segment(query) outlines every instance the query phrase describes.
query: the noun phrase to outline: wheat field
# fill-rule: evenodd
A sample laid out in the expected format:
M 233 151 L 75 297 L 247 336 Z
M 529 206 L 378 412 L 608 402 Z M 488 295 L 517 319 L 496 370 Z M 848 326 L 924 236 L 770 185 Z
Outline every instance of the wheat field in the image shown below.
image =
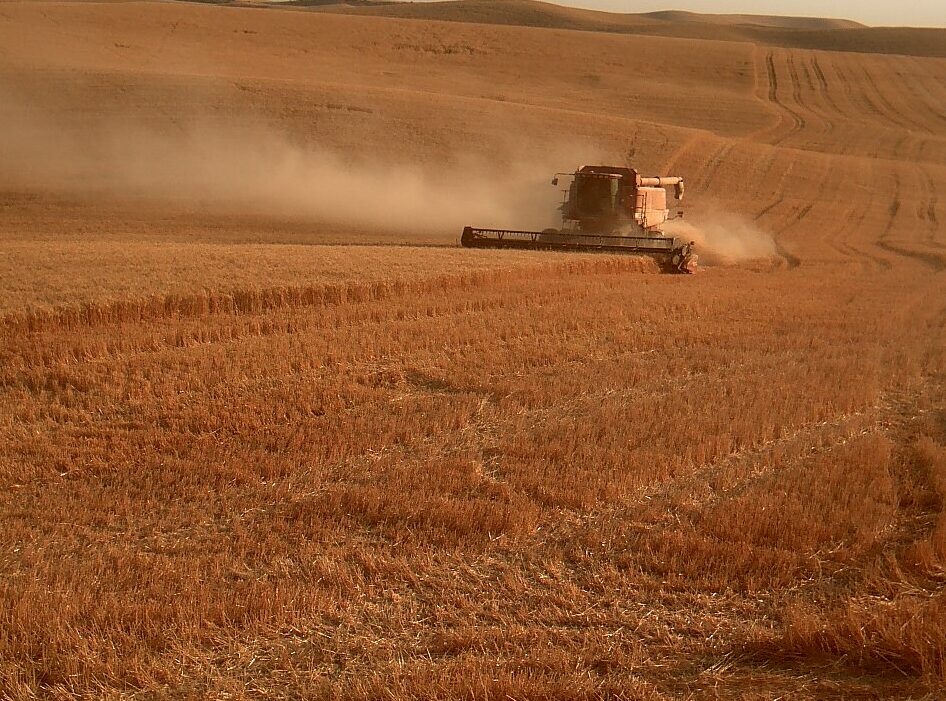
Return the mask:
M 936 56 L 849 52 L 846 26 L 816 29 L 844 51 L 810 50 L 805 28 L 735 41 L 515 26 L 537 3 L 454 3 L 412 20 L 270 8 L 152 2 L 0 4 L 0 410 L 0 698 L 937 699 L 946 691 L 946 243 L 940 194 L 946 189 L 946 61 Z M 611 255 L 468 251 L 455 244 L 462 224 L 539 226 L 557 204 L 550 173 L 589 162 L 614 162 L 686 177 L 690 220 L 709 264 L 696 276 L 661 275 L 649 260 Z

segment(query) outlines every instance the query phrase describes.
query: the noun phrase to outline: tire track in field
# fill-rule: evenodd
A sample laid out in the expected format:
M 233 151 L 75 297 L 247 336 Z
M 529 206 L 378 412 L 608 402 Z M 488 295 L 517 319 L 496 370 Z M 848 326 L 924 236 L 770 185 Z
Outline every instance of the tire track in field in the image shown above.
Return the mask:
M 813 209 L 814 205 L 810 203 L 796 210 L 797 213 L 794 215 L 790 222 L 773 234 L 773 241 L 778 255 L 784 259 L 789 270 L 798 268 L 801 264 L 801 259 L 787 250 L 779 237 L 790 229 L 800 224 L 806 219 Z
M 787 114 L 792 122 L 789 132 L 777 138 L 773 144 L 780 144 L 795 134 L 803 130 L 806 125 L 804 118 L 793 109 L 784 104 L 779 97 L 779 89 L 778 72 L 776 68 L 774 52 L 769 52 L 766 59 L 767 63 L 768 73 L 770 80 L 770 100 L 780 108 L 784 114 Z M 797 86 L 793 80 L 792 84 L 793 96 L 797 90 Z
M 919 394 L 895 385 L 884 392 L 877 402 L 824 420 L 802 425 L 790 433 L 735 452 L 720 459 L 705 463 L 688 472 L 680 479 L 656 483 L 631 504 L 613 504 L 589 511 L 578 518 L 585 528 L 605 529 L 614 521 L 633 522 L 635 513 L 653 513 L 655 502 L 662 507 L 656 510 L 660 515 L 676 513 L 677 517 L 647 522 L 648 529 L 678 529 L 680 525 L 679 504 L 694 505 L 694 510 L 686 510 L 685 520 L 698 528 L 698 522 L 693 520 L 708 509 L 744 494 L 768 477 L 820 457 L 828 455 L 850 443 L 871 434 L 886 435 L 901 450 L 915 439 L 912 431 L 904 431 L 904 427 L 916 422 L 942 394 L 941 388 L 928 377 Z M 905 529 L 900 517 L 897 528 L 879 538 L 874 548 L 863 556 L 860 561 L 871 561 L 897 542 L 912 543 L 916 537 L 904 538 L 906 534 L 913 534 L 920 522 L 911 517 Z M 946 328 L 946 309 L 940 304 L 931 316 L 925 307 L 920 315 L 938 321 L 940 328 Z M 922 532 L 930 533 L 929 520 L 923 520 Z M 781 460 L 772 460 L 775 450 L 781 456 Z
M 777 255 L 784 262 L 784 266 L 790 270 L 797 268 L 802 264 L 800 258 L 787 251 L 784 246 L 778 239 L 778 235 L 793 225 L 793 222 L 774 232 L 771 237 Z M 767 215 L 776 211 L 784 204 L 784 197 L 778 196 L 768 204 L 757 214 L 753 217 L 753 221 L 757 222 Z
M 848 84 L 852 86 L 852 95 L 856 95 L 858 100 L 862 105 L 867 114 L 872 116 L 872 123 L 886 125 L 891 121 L 881 108 L 874 100 L 855 74 L 851 73 L 845 73 L 844 76 Z M 853 90 L 853 86 L 857 87 L 856 93 Z
M 789 53 L 787 60 L 787 65 L 792 86 L 792 95 L 793 103 L 803 112 L 816 117 L 825 124 L 824 132 L 829 133 L 833 130 L 833 124 L 825 116 L 808 104 L 804 97 L 805 90 L 795 61 L 796 57 L 796 53 Z M 814 85 L 810 73 L 806 64 L 802 60 L 802 66 L 809 88 L 809 93 L 814 93 Z
M 837 87 L 832 92 L 832 101 L 838 108 L 848 126 L 848 133 L 853 132 L 849 127 L 856 124 L 858 140 L 849 140 L 849 146 L 858 152 L 868 153 L 863 143 L 863 128 L 870 128 L 876 125 L 875 120 L 871 119 L 863 107 L 855 97 L 854 88 L 850 77 L 843 71 L 841 63 L 848 58 L 835 55 L 823 55 L 828 70 L 819 62 L 819 70 L 825 77 L 826 83 Z M 838 99 L 841 95 L 848 109 L 842 109 Z M 850 152 L 847 144 L 842 148 L 842 152 Z
M 724 458 L 702 466 L 688 476 L 688 481 L 694 478 L 704 481 L 700 487 L 721 481 L 727 471 L 742 463 L 747 463 L 754 468 L 744 476 L 733 480 L 731 486 L 721 492 L 714 490 L 714 499 L 701 501 L 701 505 L 706 506 L 740 495 L 761 479 L 775 472 L 780 472 L 801 462 L 832 452 L 858 437 L 877 430 L 880 421 L 872 415 L 876 413 L 876 407 L 868 407 L 860 411 L 842 413 L 831 419 L 813 422 L 802 426 L 785 436 L 768 440 L 755 447 L 738 452 Z M 770 460 L 773 451 L 794 444 L 800 445 L 793 459 L 784 462 Z M 670 483 L 664 493 L 679 488 L 679 484 Z M 832 440 L 824 441 L 826 434 L 830 435 Z
M 790 212 L 786 214 L 788 221 L 772 232 L 772 238 L 777 254 L 784 260 L 786 267 L 790 270 L 800 267 L 802 262 L 800 257 L 790 252 L 780 239 L 781 235 L 806 219 L 813 209 L 815 204 L 810 203 L 799 208 L 792 204 Z M 785 202 L 784 194 L 786 191 L 785 182 L 795 169 L 797 162 L 797 157 L 791 160 L 783 172 L 775 189 L 776 196 L 753 216 L 753 221 L 757 222 L 778 210 Z M 826 166 L 814 190 L 820 190 L 828 175 L 828 170 Z M 784 220 L 785 216 L 778 219 Z
M 918 134 L 917 123 L 889 101 L 877 83 L 875 74 L 869 65 L 863 65 L 854 63 L 850 77 L 851 84 L 857 86 L 860 97 L 870 114 L 874 117 L 873 122 L 874 126 L 890 136 L 897 135 L 897 141 L 887 149 L 875 150 L 875 155 L 881 151 L 888 156 L 899 160 L 908 157 L 906 146 L 909 144 L 911 157 L 916 160 L 923 160 L 927 140 Z M 885 143 L 887 139 L 876 138 L 876 143 Z M 927 130 L 927 126 L 921 125 L 920 134 Z
M 902 194 L 902 185 L 900 175 L 894 172 L 893 177 L 894 182 L 893 197 L 888 207 L 888 216 L 886 224 L 877 241 L 878 246 L 903 258 L 918 262 L 933 272 L 939 272 L 946 269 L 946 262 L 934 254 L 909 248 L 890 240 L 890 236 L 903 209 Z
M 850 232 L 859 228 L 866 219 L 869 208 L 856 204 L 847 206 L 842 216 L 843 225 L 832 234 L 829 233 L 828 240 L 831 246 L 841 254 L 844 258 L 865 259 L 873 268 L 881 270 L 889 270 L 893 267 L 889 261 L 870 254 L 852 245 L 848 236 Z
M 759 175 L 757 179 L 758 182 L 765 182 L 772 170 L 780 152 L 779 148 L 768 146 L 766 148 L 767 152 L 763 164 L 760 169 Z
M 860 255 L 865 257 L 872 261 L 881 270 L 888 271 L 893 268 L 893 263 L 885 257 L 876 255 L 865 249 L 855 245 L 850 237 L 846 236 L 844 240 L 846 246 Z M 858 231 L 862 226 L 871 210 L 872 206 L 859 206 L 855 205 L 854 209 L 860 213 L 851 219 L 850 225 L 844 227 L 844 233 L 852 233 Z
M 520 482 L 516 489 L 523 489 L 521 474 L 504 467 L 500 459 L 508 454 L 508 442 L 528 426 L 528 434 L 532 434 L 568 413 L 578 410 L 590 413 L 604 402 L 655 402 L 671 398 L 694 387 L 720 386 L 721 390 L 738 380 L 751 381 L 755 370 L 703 370 L 692 372 L 676 386 L 661 389 L 634 387 L 616 388 L 609 386 L 597 387 L 579 396 L 556 397 L 535 407 L 522 406 L 517 410 L 501 410 L 489 401 L 491 396 L 480 387 L 469 390 L 471 394 L 480 394 L 485 400 L 476 415 L 458 430 L 452 427 L 424 432 L 396 446 L 379 443 L 325 467 L 332 484 L 355 483 L 365 478 L 358 468 L 370 462 L 372 457 L 386 448 L 407 460 L 415 453 L 423 453 L 431 460 L 430 447 L 434 447 L 436 456 L 449 457 L 457 453 L 468 454 L 471 449 L 479 454 L 479 462 L 492 479 L 506 484 Z M 586 360 L 571 360 L 560 365 L 562 371 L 595 364 Z M 641 351 L 634 350 L 609 357 L 609 362 L 638 357 Z M 574 515 L 583 519 L 595 513 L 595 509 L 569 509 Z M 516 376 L 523 379 L 533 377 L 543 372 L 543 367 L 536 372 L 527 372 Z M 668 482 L 657 477 L 650 488 L 659 489 Z M 411 392 L 419 395 L 439 392 L 419 387 Z M 295 474 L 286 476 L 286 483 L 296 482 Z M 733 456 L 722 456 L 719 461 L 729 460 Z M 819 422 L 815 426 L 821 426 L 826 422 Z M 349 368 L 356 373 L 359 368 Z
M 859 118 L 859 121 L 873 125 L 881 122 L 883 116 L 879 109 L 871 102 L 859 83 L 856 75 L 849 71 L 849 60 L 847 56 L 841 57 L 834 56 L 830 59 L 830 63 L 841 87 L 853 109 L 848 116 Z
M 927 70 L 929 64 L 916 57 L 900 57 L 918 70 L 911 71 L 930 80 L 926 81 L 921 79 L 911 82 L 914 89 L 918 87 L 923 90 L 928 99 L 926 105 L 934 117 L 934 120 L 942 126 L 946 126 L 942 123 L 946 122 L 946 82 L 940 81 Z M 940 94 L 938 98 L 933 92 L 938 89 Z
M 899 80 L 898 84 L 902 92 L 911 96 L 911 102 L 921 105 L 928 119 L 924 124 L 937 126 L 929 131 L 936 136 L 946 134 L 946 111 L 940 109 L 946 96 L 939 98 L 935 96 L 927 83 L 927 79 L 931 77 L 926 69 L 926 64 L 919 64 L 921 70 L 917 71 L 912 70 L 918 65 L 909 63 L 908 57 L 900 56 L 894 66 L 902 70 L 895 70 L 897 77 L 908 76 L 911 80 Z
M 784 104 L 779 96 L 780 89 L 779 76 L 776 64 L 774 51 L 768 51 L 764 60 L 764 70 L 767 80 L 767 101 L 775 107 L 778 117 L 778 123 L 771 127 L 762 130 L 757 136 L 767 139 L 773 145 L 778 145 L 794 134 L 802 130 L 805 125 L 804 119 L 796 112 Z M 788 130 L 782 133 L 785 126 Z M 792 122 L 790 126 L 786 126 L 788 122 Z
M 847 55 L 838 57 L 812 51 L 774 49 L 756 56 L 756 94 L 759 99 L 770 104 L 776 113 L 777 123 L 755 131 L 749 138 L 774 145 L 789 145 L 804 150 L 900 159 L 907 155 L 913 159 L 939 163 L 946 155 L 946 139 L 937 138 L 924 110 L 928 101 L 904 89 L 891 88 L 887 84 L 894 72 L 888 57 L 875 58 L 879 63 L 865 65 Z M 798 132 L 811 137 L 803 143 Z M 929 69 L 924 66 L 921 70 L 926 74 Z
M 920 132 L 926 136 L 919 137 L 921 141 L 944 136 L 944 132 L 931 127 L 929 118 L 935 114 L 930 108 L 928 99 L 921 95 L 916 86 L 919 81 L 913 78 L 904 76 L 898 69 L 892 57 L 877 66 L 884 71 L 882 77 L 887 79 L 882 83 L 878 83 L 878 75 L 874 75 L 870 85 L 877 90 L 878 96 L 895 111 L 900 114 L 913 125 L 912 131 Z
M 675 150 L 664 165 L 663 172 L 676 172 L 678 163 L 690 150 L 695 148 L 705 140 L 705 134 L 697 132 L 691 135 Z
M 557 401 L 527 409 L 522 409 L 514 416 L 528 418 L 530 427 L 533 431 L 561 415 L 563 409 L 573 410 L 578 406 L 597 407 L 601 402 L 619 400 L 632 402 L 646 398 L 649 402 L 668 398 L 688 388 L 697 386 L 704 388 L 713 385 L 724 386 L 738 379 L 755 377 L 756 370 L 719 370 L 701 369 L 685 376 L 678 387 L 662 389 L 631 387 L 616 388 L 604 387 L 587 392 L 578 397 L 561 398 Z M 719 458 L 711 463 L 695 466 L 697 472 L 716 465 L 730 462 L 735 458 L 769 452 L 772 448 L 816 431 L 823 431 L 824 427 L 840 425 L 863 415 L 866 411 L 841 414 L 836 421 L 825 420 L 802 425 L 790 436 L 766 441 L 756 447 L 752 447 Z M 514 433 L 494 430 L 503 423 L 515 425 L 517 421 L 508 414 L 491 426 L 490 435 L 510 437 Z M 674 481 L 659 480 L 650 487 L 660 492 L 668 485 L 672 487 Z M 598 509 L 580 509 L 579 519 L 593 518 Z M 580 367 L 588 364 L 586 360 L 567 361 L 562 367 L 575 366 Z M 610 360 L 639 355 L 638 351 L 613 356 Z M 612 505 L 604 509 L 609 511 L 619 507 Z M 832 449 L 822 445 L 824 450 Z M 805 454 L 812 453 L 808 449 Z
M 784 196 L 778 195 L 775 199 L 765 206 L 753 217 L 753 221 L 758 221 L 781 205 L 784 201 Z
M 814 191 L 828 196 L 830 218 L 820 223 L 820 234 L 817 238 L 824 242 L 832 249 L 840 253 L 846 259 L 867 263 L 869 268 L 880 270 L 889 270 L 893 265 L 883 257 L 874 255 L 851 244 L 849 237 L 850 233 L 857 230 L 864 222 L 870 210 L 869 207 L 845 197 L 843 187 L 829 191 L 828 184 L 838 185 L 838 179 L 832 176 L 837 167 L 835 158 L 826 154 L 819 159 L 821 172 Z M 836 203 L 842 201 L 849 202 L 847 211 L 842 213 Z M 819 199 L 819 203 L 824 205 L 824 199 Z
M 832 56 L 829 64 L 848 103 L 851 107 L 851 111 L 846 113 L 848 121 L 857 125 L 858 151 L 870 157 L 877 157 L 882 153 L 899 157 L 899 150 L 909 137 L 909 133 L 904 134 L 902 128 L 892 127 L 882 110 L 874 103 L 869 94 L 865 91 L 857 74 L 848 70 L 848 64 L 852 62 L 849 56 Z M 888 143 L 888 138 L 897 138 L 895 146 Z M 881 133 L 870 133 L 877 131 Z
M 899 111 L 888 103 L 878 87 L 874 76 L 868 65 L 858 65 L 860 80 L 855 74 L 854 81 L 860 88 L 866 102 L 877 115 L 884 121 L 895 125 L 907 131 L 912 131 L 911 124 L 903 119 Z
M 785 190 L 784 183 L 794 169 L 797 160 L 793 158 L 789 163 L 787 168 L 782 173 L 775 190 L 776 196 L 760 209 L 753 217 L 753 222 L 759 222 L 771 214 L 776 213 L 785 201 L 784 194 Z M 778 255 L 789 269 L 797 268 L 800 264 L 800 260 L 795 256 L 789 253 L 777 239 L 777 235 L 788 227 L 784 227 L 771 235 Z M 777 155 L 773 155 L 768 170 L 772 168 Z M 777 150 L 773 148 L 773 154 L 777 154 Z
M 827 84 L 823 76 L 816 67 L 817 57 L 811 57 L 811 59 L 802 63 L 802 68 L 811 93 L 816 96 L 821 96 L 822 100 L 835 112 L 837 112 L 836 107 L 831 106 L 829 100 L 827 93 Z M 824 121 L 826 130 L 826 136 L 830 137 L 836 127 L 834 120 L 830 118 L 827 113 L 830 110 L 820 109 L 815 111 L 814 107 L 808 106 L 812 111 L 817 113 L 820 118 Z M 817 86 L 814 84 L 817 80 Z
M 929 172 L 924 168 L 920 167 L 919 169 L 924 185 L 926 199 L 925 200 L 925 209 L 921 208 L 920 216 L 927 221 L 928 229 L 927 242 L 932 246 L 938 248 L 946 248 L 946 242 L 940 241 L 938 236 L 940 227 L 938 215 L 937 211 L 938 207 L 938 195 L 935 183 Z
M 705 191 L 709 190 L 709 187 L 715 178 L 723 164 L 727 159 L 735 146 L 735 142 L 731 140 L 726 140 L 714 153 L 707 163 L 702 173 L 700 184 L 701 188 Z
M 777 185 L 773 190 L 776 194 L 774 199 L 766 205 L 753 217 L 753 221 L 758 221 L 776 209 L 784 200 L 785 186 L 785 182 L 794 170 L 797 162 L 797 156 L 793 156 L 788 165 L 780 175 Z M 773 154 L 766 173 L 773 167 L 779 153 L 787 153 L 773 147 Z
M 813 53 L 811 57 L 811 68 L 817 80 L 819 88 L 819 92 L 827 105 L 834 113 L 847 121 L 848 115 L 841 110 L 834 97 L 833 92 L 830 86 L 819 62 L 817 53 Z M 831 132 L 836 126 L 831 122 Z
M 904 158 L 908 156 L 904 146 L 907 142 L 911 142 L 909 155 L 914 160 L 923 160 L 928 140 L 921 135 L 932 136 L 934 133 L 924 121 L 918 120 L 915 109 L 904 109 L 905 104 L 916 108 L 919 103 L 905 92 L 901 91 L 901 95 L 905 98 L 894 103 L 888 97 L 886 92 L 880 88 L 874 66 L 878 72 L 882 67 L 890 70 L 889 65 L 878 61 L 871 65 L 859 65 L 863 79 L 859 84 L 863 86 L 866 95 L 868 91 L 872 92 L 878 105 L 888 124 L 896 125 L 896 131 L 905 132 L 892 149 L 892 156 L 896 158 Z M 889 82 L 903 82 L 894 80 Z

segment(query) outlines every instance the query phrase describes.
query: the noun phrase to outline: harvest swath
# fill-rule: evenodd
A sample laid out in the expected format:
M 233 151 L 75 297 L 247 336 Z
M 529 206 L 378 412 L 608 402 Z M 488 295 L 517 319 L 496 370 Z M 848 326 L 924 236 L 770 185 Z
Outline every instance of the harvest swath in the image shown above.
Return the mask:
M 191 112 L 217 105 L 352 154 L 413 158 L 433 172 L 473 137 L 494 162 L 509 165 L 511 130 L 523 155 L 540 158 L 553 138 L 586 139 L 597 150 L 655 172 L 684 173 L 697 215 L 723 207 L 774 236 L 774 256 L 708 268 L 696 276 L 660 276 L 652 262 L 620 255 L 464 250 L 439 231 L 346 227 L 294 207 L 283 187 L 269 193 L 270 213 L 241 183 L 214 190 L 194 172 L 161 181 L 162 191 L 83 184 L 99 156 L 58 143 L 77 171 L 61 172 L 45 143 L 23 146 L 35 125 L 14 120 L 8 101 L 0 110 L 21 135 L 0 173 L 0 694 L 10 698 L 837 698 L 938 698 L 946 684 L 946 241 L 944 229 L 946 64 L 935 58 L 818 52 L 746 44 L 189 5 L 21 3 L 0 9 L 0 64 L 9 94 L 92 133 L 113 116 L 147 121 L 158 144 L 169 144 Z M 618 68 L 597 78 L 562 57 L 592 54 Z M 617 70 L 658 58 L 652 72 Z

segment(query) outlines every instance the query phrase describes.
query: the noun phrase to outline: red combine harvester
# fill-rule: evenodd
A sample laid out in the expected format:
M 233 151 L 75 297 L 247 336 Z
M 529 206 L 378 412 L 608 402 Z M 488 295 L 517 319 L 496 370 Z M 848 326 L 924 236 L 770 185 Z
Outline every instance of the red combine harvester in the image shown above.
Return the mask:
M 664 234 L 662 227 L 666 221 L 684 215 L 679 205 L 685 191 L 682 177 L 643 177 L 635 170 L 622 167 L 602 166 L 585 166 L 575 172 L 558 174 L 552 180 L 552 185 L 558 185 L 560 177 L 571 179 L 562 206 L 562 229 L 547 229 L 542 232 L 465 227 L 461 239 L 464 247 L 486 248 L 545 249 L 614 252 L 652 256 L 664 269 L 672 272 L 695 273 L 697 268 L 697 257 L 693 250 L 693 242 L 686 242 Z M 667 188 L 671 188 L 678 207 L 674 217 L 669 213 Z

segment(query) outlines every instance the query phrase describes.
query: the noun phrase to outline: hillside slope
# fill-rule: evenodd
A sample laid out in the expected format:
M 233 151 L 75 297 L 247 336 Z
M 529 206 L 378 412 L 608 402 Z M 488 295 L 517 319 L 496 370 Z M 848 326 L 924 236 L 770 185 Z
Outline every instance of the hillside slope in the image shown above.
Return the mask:
M 672 11 L 637 14 L 621 14 L 571 8 L 533 0 L 443 0 L 438 2 L 394 3 L 366 7 L 343 4 L 319 4 L 318 11 L 427 20 L 497 24 L 605 32 L 753 42 L 761 45 L 834 51 L 895 54 L 938 57 L 946 57 L 946 29 L 866 27 L 848 20 L 741 15 L 717 15 Z

